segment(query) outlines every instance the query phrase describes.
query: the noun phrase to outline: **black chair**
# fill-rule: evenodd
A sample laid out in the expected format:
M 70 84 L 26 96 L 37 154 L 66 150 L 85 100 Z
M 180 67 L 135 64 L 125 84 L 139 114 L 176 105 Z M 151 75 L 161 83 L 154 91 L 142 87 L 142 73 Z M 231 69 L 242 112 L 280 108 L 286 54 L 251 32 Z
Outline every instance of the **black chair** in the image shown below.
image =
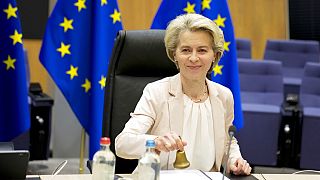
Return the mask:
M 112 56 L 110 60 L 105 93 L 103 123 L 103 135 L 110 137 L 112 143 L 111 146 L 111 150 L 115 153 L 114 146 L 115 138 L 122 130 L 130 117 L 130 112 L 133 112 L 136 105 L 142 94 L 142 92 L 147 83 L 149 83 L 165 77 L 174 75 L 178 73 L 176 66 L 168 58 L 165 50 L 164 41 L 164 30 L 142 30 L 140 31 L 120 31 L 117 37 L 114 47 Z M 117 157 L 116 162 L 116 173 L 131 173 L 137 165 L 137 160 L 127 160 Z

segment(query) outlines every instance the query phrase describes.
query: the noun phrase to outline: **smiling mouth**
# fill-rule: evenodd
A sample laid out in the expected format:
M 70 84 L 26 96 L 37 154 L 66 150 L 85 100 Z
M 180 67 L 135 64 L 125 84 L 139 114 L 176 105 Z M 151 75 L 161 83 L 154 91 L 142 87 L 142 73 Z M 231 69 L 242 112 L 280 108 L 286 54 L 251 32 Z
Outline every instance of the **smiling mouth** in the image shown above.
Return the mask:
M 197 69 L 198 69 L 202 66 L 186 66 L 189 68 L 194 70 Z

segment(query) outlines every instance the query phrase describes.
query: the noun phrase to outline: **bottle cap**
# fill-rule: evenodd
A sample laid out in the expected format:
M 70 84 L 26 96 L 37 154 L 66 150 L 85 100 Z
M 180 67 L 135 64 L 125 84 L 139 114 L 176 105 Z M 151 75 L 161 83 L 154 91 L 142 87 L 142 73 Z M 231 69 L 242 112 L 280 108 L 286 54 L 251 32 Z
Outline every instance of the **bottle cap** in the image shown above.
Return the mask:
M 102 137 L 100 140 L 100 144 L 110 145 L 110 138 L 106 137 Z
M 154 140 L 147 140 L 146 143 L 146 147 L 155 147 L 156 145 Z

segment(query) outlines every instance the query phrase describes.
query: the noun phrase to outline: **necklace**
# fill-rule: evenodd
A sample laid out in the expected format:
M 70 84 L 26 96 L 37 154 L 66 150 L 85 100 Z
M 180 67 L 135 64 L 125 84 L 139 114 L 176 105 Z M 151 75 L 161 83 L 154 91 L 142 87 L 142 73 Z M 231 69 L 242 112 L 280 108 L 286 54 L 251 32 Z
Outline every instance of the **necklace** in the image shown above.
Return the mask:
M 194 99 L 190 97 L 190 98 L 193 102 L 198 103 L 200 102 L 206 97 L 207 91 L 205 91 L 202 96 L 198 99 Z
M 198 99 L 195 99 L 191 97 L 189 97 L 194 103 L 198 103 L 205 99 L 207 95 L 208 90 L 207 85 L 206 83 L 205 85 L 205 89 L 203 95 L 202 93 L 202 97 L 201 95 Z

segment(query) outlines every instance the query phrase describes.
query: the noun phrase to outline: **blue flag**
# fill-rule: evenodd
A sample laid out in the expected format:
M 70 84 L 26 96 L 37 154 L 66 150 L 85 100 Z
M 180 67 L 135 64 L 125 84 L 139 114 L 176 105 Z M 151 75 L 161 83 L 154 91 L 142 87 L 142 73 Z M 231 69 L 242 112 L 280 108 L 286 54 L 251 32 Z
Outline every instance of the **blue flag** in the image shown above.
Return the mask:
M 225 52 L 221 60 L 217 66 L 213 70 L 212 75 L 211 73 L 212 80 L 225 86 L 229 88 L 232 92 L 234 97 L 235 109 L 235 114 L 234 125 L 239 129 L 243 127 L 243 118 L 241 106 L 240 93 L 240 89 L 238 73 L 238 68 L 236 54 L 236 49 L 235 40 L 232 23 L 228 7 L 226 0 L 181 0 L 173 2 L 170 0 L 163 0 L 155 17 L 151 29 L 165 29 L 170 21 L 180 14 L 193 13 L 201 14 L 212 20 L 223 30 L 225 38 L 225 42 L 224 46 Z
M 122 29 L 121 17 L 116 0 L 58 0 L 56 5 L 48 21 L 44 38 L 40 54 L 40 60 L 64 95 L 71 108 L 83 127 L 89 135 L 90 141 L 89 154 L 91 159 L 96 151 L 99 149 L 99 141 L 102 135 L 103 103 L 104 105 L 104 91 L 106 84 L 106 76 L 114 42 L 117 32 Z
M 22 32 L 19 17 L 18 9 L 15 0 L 1 0 L 0 3 L 0 58 L 0 99 L 0 141 L 10 141 L 22 133 L 28 130 L 30 126 L 30 116 L 28 102 L 28 95 L 26 75 L 26 65 L 24 57 L 22 37 Z

